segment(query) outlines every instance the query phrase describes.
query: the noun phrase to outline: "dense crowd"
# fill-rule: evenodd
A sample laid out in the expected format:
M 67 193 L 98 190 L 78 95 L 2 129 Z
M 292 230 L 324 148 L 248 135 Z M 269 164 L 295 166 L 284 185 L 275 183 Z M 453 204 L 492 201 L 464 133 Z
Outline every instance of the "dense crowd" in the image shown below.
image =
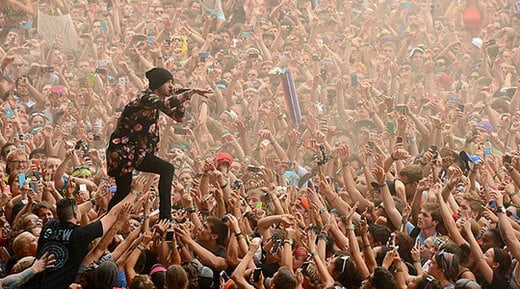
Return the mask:
M 520 94 L 517 89 L 520 82 L 520 1 L 508 0 L 349 0 L 141 0 L 8 0 L 0 2 L 0 186 L 0 288 L 335 288 L 418 289 L 457 288 L 520 288 Z M 107 146 L 126 105 L 151 86 L 147 73 L 155 66 L 170 70 L 177 91 L 195 87 L 213 91 L 209 96 L 195 94 L 183 103 L 182 115 L 159 114 L 157 155 L 173 164 L 175 177 L 172 184 L 170 221 L 159 215 L 159 176 L 134 170 L 131 192 L 118 203 L 110 200 L 118 188 L 107 170 Z

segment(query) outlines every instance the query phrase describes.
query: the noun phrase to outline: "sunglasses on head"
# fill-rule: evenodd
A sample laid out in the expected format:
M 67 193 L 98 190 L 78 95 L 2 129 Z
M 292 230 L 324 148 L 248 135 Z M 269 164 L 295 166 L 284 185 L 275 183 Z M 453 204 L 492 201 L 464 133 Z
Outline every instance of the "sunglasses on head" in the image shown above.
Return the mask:
M 341 259 L 342 263 L 342 268 L 339 274 L 341 275 L 345 270 L 346 266 L 347 263 L 350 258 L 350 255 L 346 255 L 340 254 L 335 253 L 333 256 L 334 258 L 338 258 Z
M 442 268 L 443 268 L 447 269 L 452 267 L 453 260 L 454 254 L 446 252 L 447 251 L 441 250 L 438 254 L 441 258 L 442 264 Z

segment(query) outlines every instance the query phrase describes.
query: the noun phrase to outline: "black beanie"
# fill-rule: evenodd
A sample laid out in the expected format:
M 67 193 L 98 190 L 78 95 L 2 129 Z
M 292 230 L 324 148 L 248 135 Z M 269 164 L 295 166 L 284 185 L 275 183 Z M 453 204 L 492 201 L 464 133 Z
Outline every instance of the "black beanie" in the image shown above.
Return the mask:
M 163 68 L 156 67 L 146 72 L 146 77 L 149 81 L 149 88 L 152 90 L 159 88 L 162 85 L 173 78 L 172 74 L 167 70 Z
M 112 288 L 115 286 L 118 276 L 118 271 L 119 271 L 118 267 L 114 262 L 110 261 L 105 261 L 98 266 L 95 270 L 95 278 L 94 282 L 96 283 L 96 288 Z

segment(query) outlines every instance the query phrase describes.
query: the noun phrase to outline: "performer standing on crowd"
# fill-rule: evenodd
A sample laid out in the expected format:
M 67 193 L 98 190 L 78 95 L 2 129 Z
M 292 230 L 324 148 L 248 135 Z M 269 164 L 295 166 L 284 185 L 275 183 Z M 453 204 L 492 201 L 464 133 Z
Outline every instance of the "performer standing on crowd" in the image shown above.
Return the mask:
M 109 145 L 107 151 L 107 168 L 108 174 L 116 179 L 117 190 L 109 203 L 109 209 L 122 200 L 130 192 L 132 180 L 132 174 L 135 170 L 159 174 L 160 219 L 171 219 L 171 187 L 174 170 L 173 165 L 155 155 L 159 142 L 159 111 L 163 112 L 177 121 L 182 121 L 184 114 L 184 103 L 190 99 L 195 93 L 206 97 L 210 90 L 194 89 L 188 89 L 174 90 L 173 78 L 171 73 L 165 69 L 156 67 L 146 72 L 146 76 L 149 81 L 149 89 L 141 92 L 126 105 L 110 138 Z

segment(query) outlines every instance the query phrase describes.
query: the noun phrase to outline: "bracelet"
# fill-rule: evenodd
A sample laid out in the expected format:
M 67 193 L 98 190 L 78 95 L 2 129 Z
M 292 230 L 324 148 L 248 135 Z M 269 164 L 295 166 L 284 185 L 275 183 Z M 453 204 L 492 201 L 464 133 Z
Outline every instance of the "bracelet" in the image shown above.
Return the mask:
M 317 251 L 313 251 L 311 254 L 311 257 L 318 255 L 318 252 Z
M 417 263 L 422 263 L 421 259 L 419 258 L 417 259 L 415 259 L 414 262 Z
M 328 240 L 327 235 L 322 233 L 320 233 L 317 237 L 318 240 L 322 239 L 326 241 Z
M 144 247 L 140 245 L 139 244 L 136 248 L 141 251 L 144 251 Z
M 225 189 L 228 185 L 228 183 L 224 184 L 226 185 L 220 186 L 221 189 Z
M 368 248 L 372 246 L 370 244 L 366 244 L 362 246 L 364 247 L 362 248 Z
M 324 206 L 324 208 L 320 209 L 319 214 L 323 214 L 323 213 L 327 212 L 327 210 Z
M 519 193 L 515 192 L 512 192 L 509 196 L 512 198 L 513 197 Z
M 399 265 L 395 267 L 394 272 L 395 273 L 402 272 L 403 270 L 401 265 Z
M 346 226 L 346 230 L 350 230 L 354 231 L 355 230 L 355 226 L 353 225 L 348 225 L 350 226 Z
M 394 161 L 398 161 L 399 159 L 394 158 L 393 153 L 390 154 L 392 155 L 390 155 L 392 160 Z
M 242 236 L 243 236 L 242 232 L 237 232 L 239 233 L 235 233 L 235 237 L 239 238 L 237 237 Z
M 510 169 L 507 169 L 508 172 L 511 172 L 515 169 L 512 165 Z
M 139 192 L 135 190 L 131 190 L 131 193 L 137 196 L 139 193 Z

